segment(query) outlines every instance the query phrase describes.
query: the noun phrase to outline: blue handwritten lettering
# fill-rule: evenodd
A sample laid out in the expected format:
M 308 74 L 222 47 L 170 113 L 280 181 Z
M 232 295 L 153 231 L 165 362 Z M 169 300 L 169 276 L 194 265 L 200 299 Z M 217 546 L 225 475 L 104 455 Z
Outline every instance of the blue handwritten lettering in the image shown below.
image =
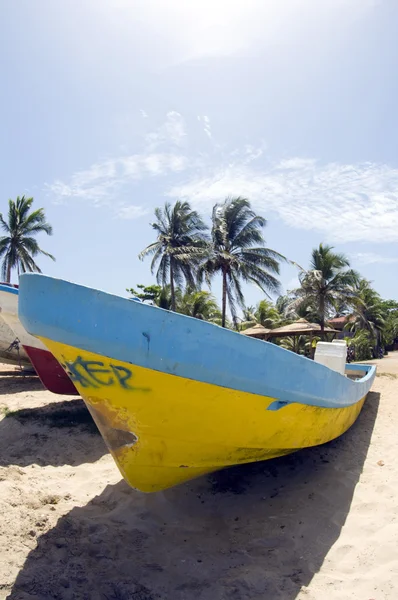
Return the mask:
M 72 381 L 85 388 L 96 388 L 117 386 L 125 390 L 150 391 L 150 388 L 136 387 L 130 384 L 130 380 L 134 377 L 132 371 L 126 367 L 111 364 L 107 365 L 103 362 L 86 360 L 79 356 L 73 361 L 64 361 L 62 365 Z

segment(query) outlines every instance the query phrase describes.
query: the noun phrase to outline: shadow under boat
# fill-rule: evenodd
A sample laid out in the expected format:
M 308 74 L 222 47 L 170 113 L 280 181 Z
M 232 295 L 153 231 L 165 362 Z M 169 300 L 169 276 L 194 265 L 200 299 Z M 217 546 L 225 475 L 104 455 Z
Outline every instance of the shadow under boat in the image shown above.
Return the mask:
M 35 372 L 17 369 L 4 370 L 0 371 L 0 399 L 3 394 L 7 395 L 23 392 L 46 390 Z
M 91 416 L 82 399 L 74 399 L 55 402 L 38 407 L 22 409 L 10 412 L 0 421 L 0 466 L 16 465 L 25 467 L 31 464 L 59 466 L 67 464 L 74 466 L 84 463 L 93 463 L 109 452 L 108 451 Z
M 313 576 L 320 568 L 330 548 L 336 541 L 346 520 L 367 453 L 378 409 L 379 394 L 371 392 L 357 421 L 347 433 L 330 443 L 271 461 L 234 467 L 157 494 L 147 495 L 131 490 L 123 481 L 108 487 L 84 507 L 77 507 L 59 520 L 53 529 L 39 537 L 37 546 L 29 555 L 8 598 L 14 600 L 27 600 L 32 597 L 65 599 L 74 598 L 134 599 L 213 600 L 295 600 L 302 586 L 308 586 Z

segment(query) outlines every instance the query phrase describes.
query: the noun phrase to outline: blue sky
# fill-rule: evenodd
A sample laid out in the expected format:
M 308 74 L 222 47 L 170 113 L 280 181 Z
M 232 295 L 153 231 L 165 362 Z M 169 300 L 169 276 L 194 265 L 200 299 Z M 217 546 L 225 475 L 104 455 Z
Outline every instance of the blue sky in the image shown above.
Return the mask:
M 41 246 L 56 256 L 56 264 L 44 258 L 39 263 L 46 273 L 123 295 L 126 287 L 152 282 L 148 262 L 139 262 L 137 253 L 155 238 L 150 227 L 154 207 L 179 198 L 187 199 L 206 216 L 214 203 L 230 194 L 248 196 L 256 210 L 268 219 L 266 244 L 306 267 L 312 247 L 324 241 L 350 256 L 353 266 L 369 278 L 384 297 L 398 299 L 398 60 L 396 28 L 398 9 L 397 0 L 246 0 L 242 2 L 219 0 L 85 0 L 66 2 L 18 0 L 0 6 L 1 129 L 0 146 L 0 211 L 6 211 L 7 200 L 23 194 L 34 195 L 36 206 L 44 206 L 55 235 L 41 238 Z M 294 285 L 296 273 L 292 267 L 282 268 L 281 281 L 286 289 Z M 252 286 L 245 291 L 249 305 L 263 296 Z

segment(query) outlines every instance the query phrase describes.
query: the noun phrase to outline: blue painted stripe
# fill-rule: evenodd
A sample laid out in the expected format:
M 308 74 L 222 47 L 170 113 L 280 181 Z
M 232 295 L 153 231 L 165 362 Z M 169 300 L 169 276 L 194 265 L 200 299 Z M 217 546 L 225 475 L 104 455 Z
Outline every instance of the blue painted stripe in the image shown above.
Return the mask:
M 270 343 L 256 340 L 205 322 L 61 280 L 35 274 L 24 274 L 20 279 L 19 317 L 29 333 L 132 364 L 186 378 L 275 398 L 284 402 L 293 402 L 333 408 L 352 405 L 364 397 L 369 390 L 375 374 L 375 367 L 369 367 L 364 377 L 358 382 L 354 382 L 323 366 Z
M 17 288 L 12 287 L 5 284 L 0 284 L 0 291 L 5 292 L 9 292 L 7 293 L 18 295 L 19 291 Z

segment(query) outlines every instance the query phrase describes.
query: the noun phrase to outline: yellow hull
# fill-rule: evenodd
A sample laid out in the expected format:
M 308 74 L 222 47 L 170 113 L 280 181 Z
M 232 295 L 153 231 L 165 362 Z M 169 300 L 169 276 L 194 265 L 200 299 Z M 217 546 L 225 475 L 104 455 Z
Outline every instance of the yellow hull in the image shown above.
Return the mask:
M 323 444 L 341 435 L 353 424 L 360 412 L 365 398 L 350 406 L 342 408 L 323 408 L 300 404 L 290 404 L 278 410 L 266 410 L 275 399 L 187 379 L 114 360 L 44 338 L 40 338 L 66 369 L 93 416 L 123 476 L 131 486 L 145 492 L 159 491 L 199 476 L 228 466 L 273 458 L 307 447 Z

